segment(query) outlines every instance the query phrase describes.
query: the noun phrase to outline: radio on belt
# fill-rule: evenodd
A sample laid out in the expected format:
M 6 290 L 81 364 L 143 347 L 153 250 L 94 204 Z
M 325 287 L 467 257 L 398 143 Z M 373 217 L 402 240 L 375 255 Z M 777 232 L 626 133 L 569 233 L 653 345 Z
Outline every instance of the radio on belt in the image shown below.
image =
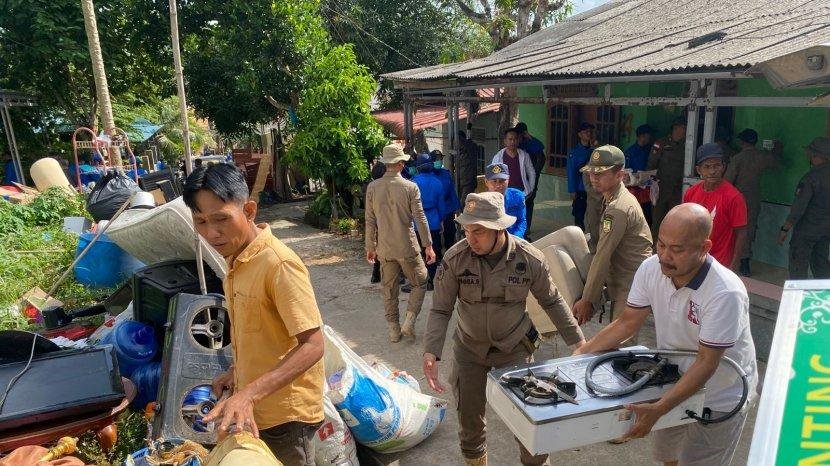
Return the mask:
M 682 376 L 670 357 L 666 362 L 659 357 L 632 354 L 605 362 L 594 369 L 592 380 L 598 385 L 612 389 L 627 387 L 648 371 L 655 371 L 655 375 L 644 387 L 628 395 L 618 396 L 601 395 L 586 387 L 585 378 L 586 366 L 599 355 L 592 354 L 575 356 L 492 370 L 488 375 L 486 394 L 489 404 L 531 454 L 549 453 L 618 438 L 627 432 L 634 422 L 634 416 L 623 407 L 628 404 L 657 401 Z M 702 389 L 660 418 L 654 426 L 655 430 L 696 422 L 686 411 L 701 413 L 704 405 L 704 390 Z M 646 347 L 623 348 L 621 351 L 645 351 Z

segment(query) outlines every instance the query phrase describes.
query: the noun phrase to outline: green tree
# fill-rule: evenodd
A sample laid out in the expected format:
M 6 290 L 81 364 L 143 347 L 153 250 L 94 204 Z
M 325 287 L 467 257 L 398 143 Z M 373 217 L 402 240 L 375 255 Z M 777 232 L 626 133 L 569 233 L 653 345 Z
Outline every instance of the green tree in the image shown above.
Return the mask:
M 369 178 L 368 162 L 378 154 L 386 142 L 380 127 L 371 116 L 369 104 L 376 88 L 376 83 L 366 66 L 358 64 L 354 51 L 350 45 L 340 45 L 332 48 L 324 55 L 307 66 L 304 75 L 304 87 L 299 96 L 297 131 L 287 151 L 286 162 L 299 169 L 309 177 L 324 180 L 331 200 L 332 218 L 337 219 L 340 211 L 335 193 L 345 200 L 346 210 L 350 210 L 350 187 Z
M 470 22 L 454 8 L 442 6 L 434 0 L 412 0 L 401 2 L 382 0 L 322 0 L 320 12 L 324 16 L 326 27 L 330 33 L 332 41 L 338 44 L 353 44 L 359 62 L 367 67 L 376 78 L 382 74 L 412 68 L 487 56 L 493 49 L 486 31 L 480 25 Z M 381 106 L 399 106 L 399 96 L 395 95 L 388 83 L 382 83 L 377 97 Z
M 302 73 L 308 60 L 312 60 L 328 47 L 328 37 L 318 13 L 318 4 L 316 0 L 275 1 L 271 0 L 229 0 L 221 2 L 188 2 L 182 5 L 180 13 L 185 77 L 188 85 L 188 99 L 199 115 L 209 118 L 221 134 L 231 135 L 252 131 L 257 125 L 272 121 L 278 111 L 267 100 L 268 95 L 281 104 L 296 105 L 297 93 L 302 85 Z

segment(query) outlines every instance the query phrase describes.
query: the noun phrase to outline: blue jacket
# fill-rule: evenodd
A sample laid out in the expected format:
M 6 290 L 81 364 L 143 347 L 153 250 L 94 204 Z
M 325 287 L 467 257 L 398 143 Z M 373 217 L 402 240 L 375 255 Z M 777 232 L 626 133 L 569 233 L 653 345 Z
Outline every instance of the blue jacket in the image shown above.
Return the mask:
M 583 181 L 583 177 L 579 170 L 587 163 L 589 157 L 593 150 L 591 147 L 585 146 L 579 143 L 570 150 L 567 156 L 566 168 L 568 191 L 569 193 L 582 192 L 586 191 Z
M 454 186 L 454 181 L 451 172 L 444 168 L 433 170 L 441 182 L 443 189 L 443 200 L 442 219 L 453 213 L 461 208 L 461 204 Z
M 625 159 L 625 167 L 631 169 L 635 172 L 645 170 L 647 165 L 648 158 L 653 145 L 641 146 L 636 142 L 624 151 Z
M 420 191 L 422 204 L 430 231 L 441 230 L 443 215 L 443 187 L 441 181 L 432 173 L 419 173 L 411 179 L 418 187 Z
M 524 238 L 527 227 L 525 197 L 524 193 L 522 191 L 515 188 L 507 188 L 505 195 L 505 210 L 508 215 L 515 216 L 517 220 L 512 226 L 507 229 L 508 233 L 512 234 L 517 237 Z
M 529 155 L 534 156 L 541 153 L 544 153 L 544 146 L 541 141 L 536 138 L 531 136 L 531 138 L 526 140 L 522 140 L 517 146 L 527 152 Z

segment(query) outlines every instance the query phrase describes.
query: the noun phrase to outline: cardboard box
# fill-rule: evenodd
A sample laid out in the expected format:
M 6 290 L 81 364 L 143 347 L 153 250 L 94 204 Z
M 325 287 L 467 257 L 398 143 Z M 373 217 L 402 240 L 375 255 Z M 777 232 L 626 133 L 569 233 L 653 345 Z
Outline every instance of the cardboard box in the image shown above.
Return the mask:
M 43 323 L 42 310 L 51 309 L 63 306 L 62 302 L 46 294 L 47 293 L 38 287 L 34 287 L 25 293 L 22 297 L 20 303 L 20 310 L 21 314 L 29 319 L 30 323 Z

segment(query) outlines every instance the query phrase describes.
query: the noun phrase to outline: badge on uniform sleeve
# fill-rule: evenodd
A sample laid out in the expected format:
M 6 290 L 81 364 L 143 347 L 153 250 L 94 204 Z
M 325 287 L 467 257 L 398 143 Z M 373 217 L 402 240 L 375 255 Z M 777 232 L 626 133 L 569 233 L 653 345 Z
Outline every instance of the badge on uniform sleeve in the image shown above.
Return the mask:
M 611 231 L 613 223 L 613 217 L 609 215 L 608 215 L 604 217 L 603 216 L 601 228 L 602 226 L 602 232 L 607 234 Z
M 436 272 L 435 278 L 438 280 L 442 280 L 446 269 L 446 261 L 442 260 Z
M 516 274 L 521 275 L 525 273 L 526 273 L 526 263 L 522 262 L 518 262 L 515 266 L 515 270 Z

